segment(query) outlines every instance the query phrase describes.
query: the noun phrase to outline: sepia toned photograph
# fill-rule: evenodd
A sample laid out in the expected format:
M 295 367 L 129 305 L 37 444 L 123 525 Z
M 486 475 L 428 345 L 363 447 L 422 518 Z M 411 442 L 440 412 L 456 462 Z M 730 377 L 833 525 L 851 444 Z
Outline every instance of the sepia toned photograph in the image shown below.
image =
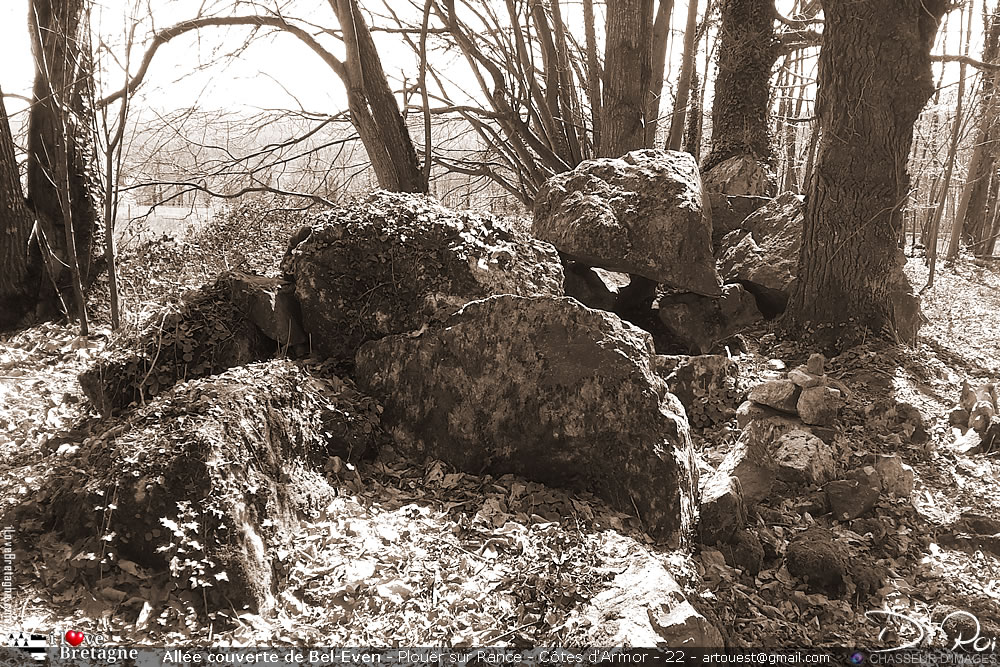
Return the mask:
M 0 665 L 539 665 L 987 665 L 1000 663 L 1000 18 L 1000 0 L 0 0 Z

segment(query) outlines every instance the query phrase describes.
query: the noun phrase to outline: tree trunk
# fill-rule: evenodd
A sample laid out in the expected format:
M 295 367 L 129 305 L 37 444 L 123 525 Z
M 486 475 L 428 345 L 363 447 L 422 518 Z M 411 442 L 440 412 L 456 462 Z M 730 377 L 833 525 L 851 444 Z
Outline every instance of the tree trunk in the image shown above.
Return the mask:
M 602 93 L 601 88 L 601 69 L 598 61 L 597 52 L 596 31 L 593 0 L 583 0 L 585 36 L 586 41 L 587 83 L 586 90 L 590 104 L 592 124 L 592 140 L 595 152 L 599 151 L 603 141 L 603 134 L 601 122 L 603 115 L 601 104 Z
M 946 260 L 949 265 L 954 263 L 958 256 L 968 202 L 967 192 L 969 188 L 964 188 L 959 195 L 960 200 L 952 218 L 952 228 Z M 966 69 L 966 64 L 962 63 L 960 67 L 955 120 L 955 129 L 956 137 L 964 126 L 962 110 Z M 967 23 L 963 53 L 967 57 L 969 53 L 972 36 L 973 7 L 962 8 L 963 15 L 967 11 Z M 974 150 L 969 166 L 968 180 L 977 169 L 981 155 L 979 151 Z M 955 150 L 949 157 L 949 173 L 954 164 Z
M 0 90 L 0 264 L 3 268 L 0 272 L 0 331 L 16 327 L 34 308 L 37 298 L 38 286 L 41 276 L 37 252 L 32 253 L 29 248 L 29 240 L 33 224 L 33 217 L 24 199 L 11 131 L 2 93 Z
M 701 95 L 700 90 L 701 85 L 696 68 L 692 68 L 691 89 L 688 117 L 683 150 L 693 155 L 697 161 L 700 155 L 702 124 L 702 110 L 700 104 Z
M 358 9 L 356 0 L 329 0 L 343 29 L 346 58 L 348 102 L 352 120 L 366 149 L 381 187 L 387 190 L 406 192 L 427 192 L 427 185 L 417 159 L 413 143 L 395 97 L 388 85 L 377 50 L 368 27 Z
M 890 295 L 897 281 L 896 255 L 902 207 L 908 193 L 909 177 L 906 169 L 915 120 L 934 90 L 929 56 L 946 0 L 825 0 L 824 42 L 820 56 L 817 110 L 821 135 L 815 167 L 808 184 L 798 275 L 786 318 L 790 330 L 800 332 L 815 329 L 819 340 L 841 346 L 894 326 Z
M 801 188 L 798 174 L 798 167 L 795 162 L 799 154 L 798 135 L 798 120 L 802 117 L 806 87 L 802 82 L 804 68 L 803 59 L 799 54 L 792 54 L 796 56 L 792 59 L 793 69 L 788 77 L 790 81 L 794 80 L 794 87 L 798 90 L 793 112 L 790 97 L 786 113 L 795 117 L 796 123 L 786 121 L 784 137 L 785 143 L 785 169 L 783 173 L 781 191 L 789 191 L 800 192 Z
M 731 157 L 746 155 L 757 161 L 771 165 L 773 161 L 771 139 L 768 127 L 768 113 L 771 73 L 777 54 L 774 32 L 774 13 L 773 0 L 723 0 L 721 7 L 721 19 L 718 67 L 712 111 L 712 133 L 710 153 L 702 167 L 703 173 Z
M 697 15 L 699 0 L 689 0 L 684 37 L 684 44 L 681 68 L 678 80 L 676 97 L 666 147 L 670 150 L 680 150 L 687 114 L 692 75 L 694 70 L 697 41 Z
M 581 143 L 577 133 L 577 128 L 581 123 L 582 119 L 577 117 L 573 108 L 573 91 L 572 72 L 569 61 L 569 52 L 565 32 L 566 27 L 561 15 L 560 0 L 554 0 L 551 4 L 553 29 L 556 51 L 556 66 L 558 74 L 559 109 L 561 116 L 561 130 L 564 134 L 570 154 L 563 159 L 576 166 L 583 159 Z
M 990 234 L 991 221 L 987 215 L 987 197 L 990 184 L 990 176 L 994 172 L 1000 138 L 997 119 L 997 102 L 996 89 L 999 75 L 996 71 L 984 72 L 980 96 L 981 108 L 973 155 L 969 163 L 967 181 L 959 214 L 964 220 L 965 236 L 977 256 L 984 256 L 985 243 Z M 982 60 L 988 63 L 1000 63 L 1000 2 L 998 2 L 988 20 Z
M 29 116 L 27 178 L 28 198 L 53 253 L 64 263 L 73 264 L 68 260 L 74 255 L 78 258 L 80 283 L 88 285 L 95 234 L 100 216 L 100 188 L 90 127 L 89 84 L 92 79 L 92 64 L 86 46 L 83 0 L 32 0 L 29 9 L 29 27 L 35 64 L 33 102 Z M 49 289 L 45 281 L 38 297 L 43 317 L 54 315 L 60 302 L 79 301 L 72 295 L 76 281 L 71 268 L 60 271 L 53 279 L 61 295 Z M 75 241 L 73 251 L 66 247 L 70 237 Z M 64 215 L 61 202 L 72 207 Z M 61 170 L 63 159 L 66 172 Z
M 648 118 L 645 134 L 645 147 L 656 146 L 656 135 L 659 125 L 659 116 L 665 71 L 667 46 L 669 37 L 671 17 L 674 0 L 660 0 L 653 26 L 652 44 L 652 86 L 648 103 Z
M 988 257 L 993 255 L 996 241 L 1000 232 L 1000 174 L 994 174 L 990 185 L 987 203 L 987 214 L 986 218 L 989 223 L 988 227 L 989 231 L 985 237 L 982 245 L 981 256 Z
M 645 147 L 645 125 L 650 120 L 647 105 L 652 75 L 652 52 L 651 45 L 653 14 L 653 0 L 613 0 L 607 5 L 605 68 L 603 83 L 602 124 L 603 138 L 597 154 L 602 157 L 618 157 L 628 152 Z

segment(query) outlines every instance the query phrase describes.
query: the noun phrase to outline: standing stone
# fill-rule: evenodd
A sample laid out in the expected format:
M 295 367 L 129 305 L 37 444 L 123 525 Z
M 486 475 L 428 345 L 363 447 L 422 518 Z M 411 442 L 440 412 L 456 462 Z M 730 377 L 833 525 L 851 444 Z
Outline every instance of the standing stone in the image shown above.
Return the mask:
M 829 482 L 824 488 L 831 509 L 836 519 L 842 521 L 855 519 L 872 510 L 880 497 L 881 489 L 881 482 L 874 468 L 868 467 L 853 472 L 848 479 Z
M 738 479 L 746 503 L 755 504 L 767 497 L 771 490 L 777 473 L 776 442 L 785 433 L 804 428 L 800 421 L 786 414 L 749 422 L 741 432 L 739 437 L 720 465 L 716 475 L 725 474 Z
M 654 361 L 655 369 L 665 380 L 670 391 L 678 398 L 685 409 L 692 426 L 707 426 L 730 419 L 735 412 L 736 384 L 738 365 L 733 359 L 720 355 L 678 356 L 657 355 Z
M 473 302 L 439 326 L 415 336 L 398 335 L 367 343 L 356 354 L 356 375 L 359 385 L 384 400 L 383 425 L 405 453 L 441 459 L 463 470 L 501 475 L 511 473 L 541 482 L 594 492 L 616 509 L 638 516 L 651 534 L 671 544 L 686 543 L 696 514 L 696 470 L 689 430 L 682 406 L 651 367 L 654 353 L 651 336 L 614 315 L 584 307 L 572 298 L 522 297 L 504 295 Z
M 306 343 L 307 339 L 300 325 L 299 307 L 291 284 L 283 280 L 233 271 L 226 275 L 232 278 L 232 288 L 234 292 L 234 301 L 242 306 L 244 311 L 263 334 L 275 342 L 283 349 Z
M 875 467 L 878 473 L 883 491 L 894 497 L 908 498 L 912 492 L 914 484 L 914 472 L 912 467 L 903 463 L 899 455 L 883 455 L 878 457 Z
M 588 265 L 636 275 L 680 289 L 711 296 L 721 294 L 711 246 L 711 219 L 704 205 L 699 170 L 692 155 L 680 152 L 645 149 L 631 152 L 621 158 L 604 158 L 584 161 L 574 169 L 551 177 L 536 195 L 533 211 L 534 219 L 532 229 L 537 238 L 550 242 L 568 257 Z
M 732 232 L 722 239 L 719 255 L 719 272 L 726 282 L 741 282 L 756 297 L 763 313 L 768 317 L 783 312 L 797 274 L 803 215 L 802 197 L 791 193 L 783 193 L 744 220 L 740 229 Z
M 720 162 L 703 175 L 704 185 L 711 203 L 713 226 L 713 241 L 717 243 L 727 233 L 740 228 L 745 219 L 762 206 L 770 202 L 776 191 L 773 173 L 768 167 L 749 155 L 737 155 Z
M 729 337 L 746 327 L 763 319 L 754 299 L 741 284 L 724 285 L 722 296 L 717 298 L 703 296 L 691 293 L 676 293 L 663 295 L 659 298 L 657 315 L 670 333 L 693 353 L 702 354 L 709 352 L 716 343 Z
M 709 480 L 702 491 L 701 506 L 699 521 L 699 536 L 702 543 L 710 546 L 728 541 L 738 530 L 746 527 L 747 513 L 740 485 L 737 479 L 725 472 L 717 472 Z
M 811 374 L 817 376 L 822 376 L 825 372 L 825 356 L 819 353 L 814 353 L 809 356 L 806 366 L 806 371 Z

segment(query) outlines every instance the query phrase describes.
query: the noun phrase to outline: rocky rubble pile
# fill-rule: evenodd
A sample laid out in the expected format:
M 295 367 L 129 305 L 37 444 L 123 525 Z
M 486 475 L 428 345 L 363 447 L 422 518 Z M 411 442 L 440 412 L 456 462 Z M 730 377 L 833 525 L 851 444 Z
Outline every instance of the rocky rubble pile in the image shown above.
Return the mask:
M 842 388 L 831 385 L 840 383 L 824 375 L 824 357 L 819 354 L 812 354 L 807 364 L 795 368 L 789 371 L 786 378 L 767 381 L 754 387 L 748 395 L 749 404 L 740 409 L 745 419 L 761 413 L 761 408 L 767 408 L 798 417 L 805 424 L 827 427 L 832 426 L 843 403 Z
M 829 514 L 835 521 L 849 521 L 868 515 L 882 496 L 908 497 L 914 485 L 913 471 L 895 455 L 877 455 L 871 463 L 846 469 L 846 442 L 840 428 L 839 413 L 850 393 L 845 385 L 825 373 L 823 355 L 812 354 L 807 363 L 752 387 L 735 415 L 740 434 L 714 473 L 704 481 L 701 491 L 700 535 L 702 543 L 721 547 L 728 563 L 754 572 L 762 564 L 762 553 L 777 554 L 773 532 L 765 526 L 752 526 L 747 517 L 759 513 L 761 504 L 775 493 L 791 501 L 792 506 L 815 517 Z M 828 531 L 816 531 L 793 540 L 786 555 L 789 572 L 808 581 L 809 585 L 835 595 L 841 593 L 846 562 Z

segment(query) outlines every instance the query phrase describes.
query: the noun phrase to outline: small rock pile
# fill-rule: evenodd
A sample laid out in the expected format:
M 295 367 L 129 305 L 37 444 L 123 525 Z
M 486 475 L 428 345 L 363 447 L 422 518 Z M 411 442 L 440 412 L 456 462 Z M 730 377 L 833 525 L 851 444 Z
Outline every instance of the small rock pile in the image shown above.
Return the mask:
M 751 414 L 755 405 L 767 407 L 799 417 L 805 424 L 828 427 L 832 426 L 843 403 L 843 389 L 837 381 L 825 375 L 824 370 L 825 358 L 820 354 L 812 354 L 805 365 L 800 366 L 789 371 L 786 378 L 767 381 L 753 388 L 749 393 L 748 400 L 752 405 L 741 409 L 746 414 Z
M 914 473 L 897 455 L 881 455 L 862 467 L 844 470 L 845 441 L 839 430 L 838 414 L 851 394 L 841 382 L 825 374 L 825 360 L 821 354 L 810 355 L 808 362 L 789 371 L 782 377 L 768 380 L 753 387 L 736 414 L 740 435 L 715 472 L 701 486 L 700 539 L 707 546 L 718 545 L 728 564 L 755 574 L 760 565 L 759 548 L 769 554 L 767 526 L 748 526 L 747 518 L 756 506 L 777 491 L 800 513 L 817 517 L 828 514 L 835 521 L 851 521 L 871 512 L 882 496 L 907 497 L 913 491 Z M 797 566 L 814 562 L 812 540 L 798 541 L 805 552 L 792 557 L 793 549 L 789 548 L 789 572 L 803 577 L 810 568 Z M 838 594 L 842 588 L 841 578 L 832 567 L 830 580 L 814 576 L 806 577 L 810 587 Z

